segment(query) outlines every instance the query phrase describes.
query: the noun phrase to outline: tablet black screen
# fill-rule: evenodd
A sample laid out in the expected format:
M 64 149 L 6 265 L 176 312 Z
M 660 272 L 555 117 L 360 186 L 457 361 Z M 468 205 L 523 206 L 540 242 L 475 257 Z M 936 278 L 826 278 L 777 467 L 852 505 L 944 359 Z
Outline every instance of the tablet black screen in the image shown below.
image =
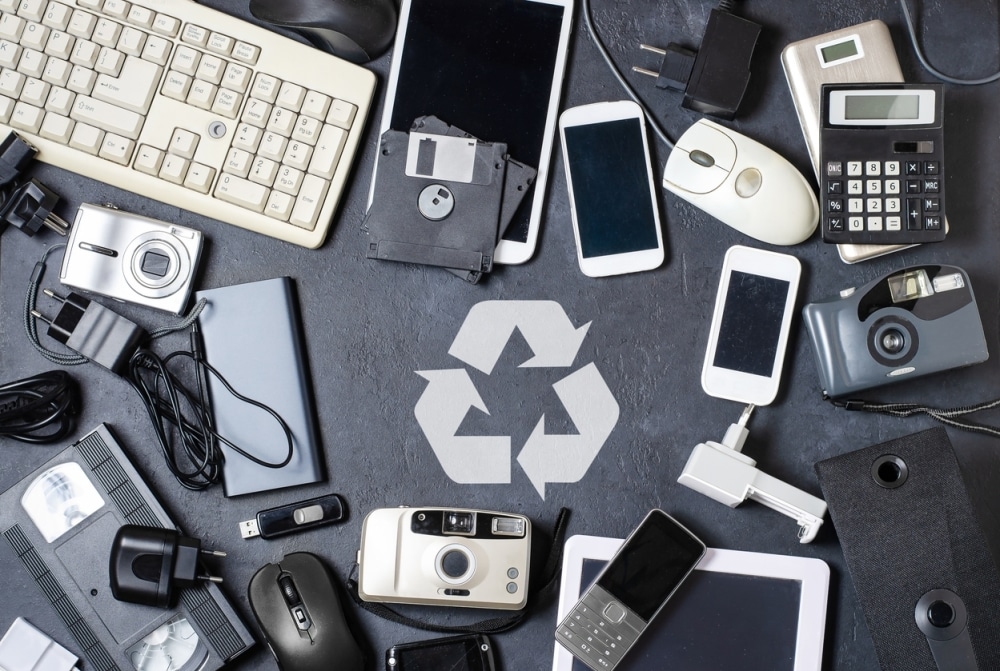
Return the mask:
M 634 671 L 656 669 L 669 671 L 793 671 L 801 595 L 801 583 L 793 580 L 696 570 L 688 577 L 615 671 Z M 581 596 L 607 563 L 603 560 L 585 559 L 582 567 Z M 586 666 L 574 658 L 572 671 L 588 671 Z

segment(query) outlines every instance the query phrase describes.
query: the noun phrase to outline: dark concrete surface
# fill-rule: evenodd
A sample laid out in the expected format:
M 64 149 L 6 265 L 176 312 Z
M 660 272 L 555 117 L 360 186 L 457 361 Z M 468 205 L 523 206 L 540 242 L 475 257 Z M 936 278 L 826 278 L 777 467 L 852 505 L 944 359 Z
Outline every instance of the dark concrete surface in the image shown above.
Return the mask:
M 651 506 L 676 514 L 712 547 L 817 557 L 832 567 L 824 669 L 860 671 L 879 668 L 832 525 L 825 524 L 814 544 L 799 545 L 793 521 L 754 503 L 733 511 L 675 483 L 693 445 L 720 438 L 742 407 L 705 396 L 698 377 L 723 254 L 731 244 L 762 246 L 658 189 L 669 259 L 656 271 L 602 280 L 588 279 L 577 268 L 561 156 L 555 150 L 539 248 L 529 264 L 500 268 L 476 287 L 438 270 L 367 260 L 360 226 L 368 190 L 389 55 L 371 64 L 383 83 L 351 184 L 328 242 L 318 251 L 305 250 L 157 203 L 48 166 L 37 166 L 33 173 L 65 197 L 58 211 L 71 220 L 76 204 L 113 202 L 122 208 L 201 229 L 209 239 L 197 288 L 211 288 L 289 274 L 298 286 L 328 477 L 326 484 L 226 500 L 220 486 L 200 494 L 182 489 L 165 470 L 139 399 L 125 383 L 91 364 L 71 371 L 82 380 L 84 400 L 77 436 L 106 421 L 113 427 L 137 466 L 185 531 L 230 554 L 219 565 L 226 591 L 248 623 L 252 620 L 245 589 L 255 569 L 292 551 L 315 551 L 344 578 L 355 560 L 363 516 L 374 508 L 407 504 L 475 507 L 525 513 L 534 521 L 542 551 L 559 507 L 572 508 L 569 534 L 625 535 Z M 444 474 L 414 419 L 413 409 L 427 382 L 413 371 L 456 366 L 446 352 L 471 305 L 490 299 L 558 301 L 576 326 L 592 322 L 575 364 L 595 363 L 622 407 L 618 425 L 584 478 L 576 484 L 550 484 L 543 501 L 517 464 L 505 485 L 457 485 Z M 972 278 L 993 359 L 983 364 L 886 388 L 879 397 L 952 406 L 998 396 L 998 199 L 1000 118 L 997 114 L 997 83 L 979 87 L 945 86 L 948 204 L 952 229 L 946 241 L 849 267 L 817 237 L 788 250 L 804 263 L 801 301 L 820 299 L 907 265 L 939 261 L 962 265 Z M 819 496 L 813 465 L 819 460 L 929 427 L 929 419 L 891 419 L 836 410 L 822 401 L 808 336 L 797 319 L 790 343 L 783 390 L 774 404 L 755 413 L 745 451 L 766 472 Z M 747 97 L 734 127 L 778 151 L 809 176 L 812 171 L 779 60 L 780 48 L 792 41 L 879 17 L 889 25 L 908 81 L 931 81 L 911 53 L 896 0 L 807 3 L 758 0 L 740 4 L 739 13 L 764 24 Z M 516 369 L 531 354 L 522 340 L 507 348 L 493 375 L 473 377 L 492 414 L 467 418 L 466 430 L 473 435 L 510 435 L 516 453 L 544 412 L 550 434 L 572 430 L 550 385 L 558 378 L 551 369 Z M 594 18 L 620 67 L 650 62 L 638 43 L 697 45 L 713 2 L 686 0 L 663 2 L 594 0 Z M 926 49 L 932 61 L 951 73 L 982 76 L 999 66 L 997 3 L 978 0 L 920 2 Z M 31 239 L 10 231 L 0 244 L 0 379 L 11 380 L 52 368 L 30 348 L 19 323 L 26 278 L 45 247 L 58 241 L 48 232 Z M 241 540 L 236 525 L 262 509 L 332 491 L 343 494 L 352 512 L 347 523 L 273 541 Z M 1000 459 L 996 440 L 948 430 L 993 551 L 1000 549 Z M 72 649 L 67 631 L 9 552 L 0 550 L 0 632 L 22 614 Z M 625 98 L 582 27 L 578 10 L 561 106 Z M 546 670 L 551 664 L 556 601 L 550 600 L 517 630 L 494 638 L 505 671 Z M 9 487 L 64 446 L 33 447 L 0 439 L 0 491 Z M 429 635 L 378 619 L 351 606 L 372 658 L 376 669 L 387 646 Z M 681 95 L 652 88 L 652 80 L 628 74 L 674 138 L 698 117 L 680 107 Z M 242 671 L 276 668 L 266 648 L 259 646 L 231 666 Z M 163 324 L 165 315 L 136 307 L 122 310 L 147 327 Z M 468 622 L 479 613 L 424 609 L 427 618 Z M 204 4 L 248 18 L 243 0 L 206 0 Z M 162 352 L 185 344 L 179 337 L 156 345 Z M 657 174 L 668 152 L 655 145 Z M 53 266 L 44 285 L 57 284 Z M 1000 424 L 995 411 L 981 419 Z

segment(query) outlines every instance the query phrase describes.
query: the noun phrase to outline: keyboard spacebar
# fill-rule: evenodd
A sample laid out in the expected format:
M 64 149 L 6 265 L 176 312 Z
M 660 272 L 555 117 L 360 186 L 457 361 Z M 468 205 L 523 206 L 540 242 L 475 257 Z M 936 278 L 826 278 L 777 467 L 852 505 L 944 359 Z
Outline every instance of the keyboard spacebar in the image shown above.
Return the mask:
M 143 123 L 143 116 L 105 102 L 100 101 L 88 96 L 78 95 L 72 109 L 70 115 L 72 119 L 92 125 L 102 130 L 118 134 L 133 140 L 137 139 Z

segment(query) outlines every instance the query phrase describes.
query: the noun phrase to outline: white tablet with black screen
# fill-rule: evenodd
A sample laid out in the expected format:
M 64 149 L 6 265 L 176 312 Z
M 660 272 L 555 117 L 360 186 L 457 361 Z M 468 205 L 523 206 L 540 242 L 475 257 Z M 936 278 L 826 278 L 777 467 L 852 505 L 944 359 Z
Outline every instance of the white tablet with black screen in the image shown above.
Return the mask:
M 511 264 L 523 263 L 532 256 L 538 235 L 573 16 L 573 0 L 403 0 L 379 134 L 391 129 L 408 133 L 415 118 L 432 115 L 486 142 L 505 142 L 510 156 L 538 170 L 532 190 L 525 197 L 496 250 L 495 262 Z M 371 194 L 378 176 L 377 159 Z
M 666 669 L 714 671 L 821 671 L 830 571 L 826 563 L 818 559 L 709 548 L 705 556 L 629 652 L 616 671 Z M 567 540 L 564 552 L 558 615 L 555 622 L 561 621 L 621 545 L 622 539 L 575 535 Z M 556 642 L 552 671 L 589 671 L 586 667 Z

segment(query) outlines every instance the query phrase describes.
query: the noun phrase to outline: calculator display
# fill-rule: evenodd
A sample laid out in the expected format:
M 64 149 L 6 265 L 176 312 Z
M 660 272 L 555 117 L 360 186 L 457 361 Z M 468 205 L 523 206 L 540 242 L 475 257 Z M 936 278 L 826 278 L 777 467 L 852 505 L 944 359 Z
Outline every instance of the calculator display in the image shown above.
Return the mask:
M 849 120 L 863 120 L 919 119 L 920 99 L 918 95 L 874 95 L 858 96 L 848 95 L 845 99 L 845 118 Z

